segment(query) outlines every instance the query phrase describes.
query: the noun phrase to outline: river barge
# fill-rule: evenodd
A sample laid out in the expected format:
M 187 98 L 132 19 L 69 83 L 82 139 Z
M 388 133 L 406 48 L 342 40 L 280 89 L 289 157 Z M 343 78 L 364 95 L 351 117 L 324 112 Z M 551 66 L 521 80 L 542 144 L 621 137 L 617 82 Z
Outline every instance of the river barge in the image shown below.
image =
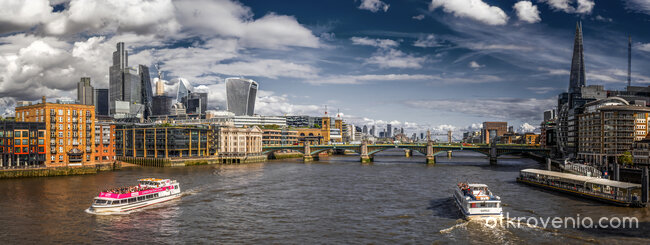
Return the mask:
M 602 178 L 584 176 L 572 174 L 536 169 L 525 169 L 520 171 L 520 175 L 517 179 L 518 182 L 568 194 L 619 206 L 634 207 L 645 207 L 645 203 L 641 202 L 641 198 L 642 186 L 639 184 L 610 180 Z

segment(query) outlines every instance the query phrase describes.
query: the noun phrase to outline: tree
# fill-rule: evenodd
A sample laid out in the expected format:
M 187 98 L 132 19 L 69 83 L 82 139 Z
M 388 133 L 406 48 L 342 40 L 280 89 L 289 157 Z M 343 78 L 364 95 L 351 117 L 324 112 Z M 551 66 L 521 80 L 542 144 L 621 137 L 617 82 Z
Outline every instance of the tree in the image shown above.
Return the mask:
M 618 163 L 620 164 L 631 165 L 633 164 L 633 159 L 632 155 L 629 151 L 625 151 L 618 159 Z
M 320 125 L 316 123 L 316 124 L 313 125 L 313 128 L 321 128 L 321 126 Z

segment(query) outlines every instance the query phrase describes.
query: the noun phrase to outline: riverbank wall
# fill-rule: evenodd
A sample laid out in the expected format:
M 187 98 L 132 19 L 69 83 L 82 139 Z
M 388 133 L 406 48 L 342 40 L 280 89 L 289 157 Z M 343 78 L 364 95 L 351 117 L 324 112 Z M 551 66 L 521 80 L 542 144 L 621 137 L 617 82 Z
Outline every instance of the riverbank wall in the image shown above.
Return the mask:
M 65 167 L 49 168 L 45 167 L 39 168 L 10 169 L 0 170 L 0 179 L 11 178 L 40 177 L 66 176 L 73 175 L 78 175 L 95 174 L 101 171 L 111 171 L 121 169 L 121 165 L 118 161 L 113 163 L 100 163 L 93 166 L 71 167 Z

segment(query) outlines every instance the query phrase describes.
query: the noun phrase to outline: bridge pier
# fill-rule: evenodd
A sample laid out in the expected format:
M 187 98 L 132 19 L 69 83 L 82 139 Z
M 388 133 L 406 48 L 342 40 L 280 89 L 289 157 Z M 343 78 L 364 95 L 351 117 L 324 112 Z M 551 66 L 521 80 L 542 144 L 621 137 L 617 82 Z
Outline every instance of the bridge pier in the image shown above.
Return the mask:
M 447 156 L 448 158 L 452 158 L 452 150 L 448 150 L 447 152 Z
M 314 159 L 311 155 L 311 151 L 310 148 L 309 143 L 305 141 L 304 148 L 303 158 L 303 162 L 310 162 L 314 161 Z
M 433 146 L 431 141 L 430 140 L 427 144 L 426 153 L 426 164 L 429 165 L 435 165 L 435 156 L 433 152 Z
M 497 156 L 496 138 L 490 142 L 489 159 L 490 166 L 491 165 L 497 165 L 497 160 L 498 154 Z
M 360 147 L 360 162 L 363 164 L 370 164 L 373 162 L 373 158 L 369 155 L 368 154 L 367 142 L 365 141 L 363 141 Z
M 408 158 L 412 157 L 412 150 L 408 149 L 404 149 L 405 153 L 405 157 Z

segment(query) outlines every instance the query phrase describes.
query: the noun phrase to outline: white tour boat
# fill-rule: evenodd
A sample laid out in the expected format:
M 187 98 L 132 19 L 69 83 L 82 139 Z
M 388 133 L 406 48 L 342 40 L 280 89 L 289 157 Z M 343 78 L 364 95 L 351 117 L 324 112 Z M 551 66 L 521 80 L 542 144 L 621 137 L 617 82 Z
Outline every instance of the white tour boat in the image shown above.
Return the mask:
M 465 217 L 469 220 L 479 218 L 502 218 L 503 216 L 500 197 L 495 195 L 489 190 L 487 185 L 483 184 L 477 184 L 459 183 L 455 189 L 453 196 L 454 200 Z
M 114 213 L 125 212 L 178 198 L 181 196 L 181 191 L 177 180 L 164 179 L 146 178 L 144 179 L 138 179 L 138 186 L 133 186 L 113 189 L 104 191 L 99 193 L 98 197 L 95 197 L 89 211 L 96 213 Z

